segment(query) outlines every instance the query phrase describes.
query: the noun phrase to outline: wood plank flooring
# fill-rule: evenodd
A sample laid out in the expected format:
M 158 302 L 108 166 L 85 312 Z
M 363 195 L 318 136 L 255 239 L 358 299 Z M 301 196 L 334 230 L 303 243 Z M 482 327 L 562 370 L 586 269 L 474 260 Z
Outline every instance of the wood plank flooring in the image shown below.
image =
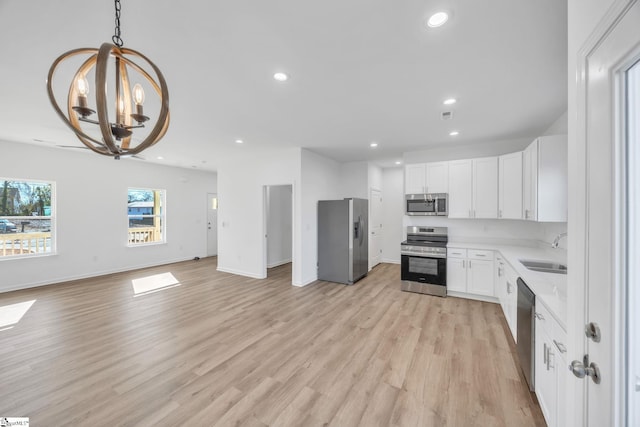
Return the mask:
M 399 266 L 384 263 L 352 287 L 321 281 L 303 288 L 290 286 L 290 264 L 272 269 L 265 281 L 216 272 L 216 257 L 1 294 L 0 320 L 6 307 L 32 300 L 36 301 L 17 324 L 0 326 L 0 416 L 29 416 L 32 426 L 236 426 L 524 426 L 545 426 L 540 409 L 524 383 L 499 305 L 455 298 L 439 298 L 400 291 Z M 171 273 L 180 284 L 135 296 L 131 280 Z

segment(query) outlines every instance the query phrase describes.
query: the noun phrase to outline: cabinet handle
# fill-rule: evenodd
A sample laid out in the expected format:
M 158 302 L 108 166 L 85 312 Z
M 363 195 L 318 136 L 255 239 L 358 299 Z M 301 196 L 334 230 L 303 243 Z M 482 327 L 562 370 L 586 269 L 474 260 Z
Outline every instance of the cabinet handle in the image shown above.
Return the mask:
M 566 353 L 566 346 L 563 344 L 558 342 L 554 339 L 553 341 L 555 345 L 561 353 Z
M 545 366 L 549 366 L 547 364 L 547 358 L 548 356 L 547 351 L 547 347 L 546 343 L 543 343 L 543 362 Z
M 499 210 L 498 215 L 499 218 L 503 217 L 502 216 L 502 210 Z
M 507 286 L 507 292 L 508 294 L 512 293 L 511 289 L 512 285 L 510 282 L 506 282 Z
M 551 370 L 555 369 L 555 365 L 552 364 L 552 358 L 554 355 L 553 351 L 552 353 L 552 348 L 551 346 L 547 346 L 547 370 Z
M 466 264 L 464 259 L 462 262 L 462 265 L 463 269 L 466 268 Z
M 486 257 L 486 254 L 474 254 L 478 257 Z
M 473 261 L 469 260 L 468 267 L 470 270 L 472 267 L 472 262 Z
M 525 219 L 528 219 L 529 217 L 529 210 L 527 209 L 525 209 Z

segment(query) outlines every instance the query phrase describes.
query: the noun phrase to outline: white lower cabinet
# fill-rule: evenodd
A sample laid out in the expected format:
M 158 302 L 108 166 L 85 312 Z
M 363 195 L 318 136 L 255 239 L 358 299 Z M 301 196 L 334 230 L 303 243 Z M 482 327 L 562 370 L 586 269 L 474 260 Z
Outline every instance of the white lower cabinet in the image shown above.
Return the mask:
M 545 419 L 549 427 L 561 426 L 564 412 L 565 377 L 569 371 L 565 369 L 566 361 L 566 333 L 555 320 L 543 304 L 536 302 L 535 341 L 535 392 Z
M 452 291 L 490 297 L 495 296 L 494 283 L 494 256 L 493 251 L 487 250 L 480 250 L 461 248 L 449 248 L 447 252 L 447 285 L 448 291 Z

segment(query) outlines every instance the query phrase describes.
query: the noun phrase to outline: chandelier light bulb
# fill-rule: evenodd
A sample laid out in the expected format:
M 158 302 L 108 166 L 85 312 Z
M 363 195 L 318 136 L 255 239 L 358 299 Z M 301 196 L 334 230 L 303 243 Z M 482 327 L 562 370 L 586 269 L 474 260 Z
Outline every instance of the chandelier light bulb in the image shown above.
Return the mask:
M 133 97 L 134 101 L 137 106 L 140 105 L 140 106 L 144 103 L 145 97 L 144 91 L 142 87 L 139 83 L 138 83 L 134 85 L 133 90 Z
M 87 80 L 85 76 L 83 75 L 77 79 L 77 89 L 80 96 L 86 97 L 86 96 L 89 92 L 89 85 Z

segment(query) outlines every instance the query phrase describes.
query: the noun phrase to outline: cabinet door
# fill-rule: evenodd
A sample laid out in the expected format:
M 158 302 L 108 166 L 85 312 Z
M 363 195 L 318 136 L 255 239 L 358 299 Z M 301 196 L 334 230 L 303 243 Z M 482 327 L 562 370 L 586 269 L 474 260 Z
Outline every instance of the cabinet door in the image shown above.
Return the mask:
M 450 291 L 466 292 L 467 274 L 467 260 L 459 258 L 447 258 L 447 290 Z
M 518 274 L 507 265 L 506 268 L 505 285 L 506 291 L 507 319 L 513 339 L 517 344 L 517 282 Z
M 473 159 L 473 218 L 498 218 L 498 157 L 490 157 L 488 158 Z
M 523 197 L 524 219 L 533 220 L 537 220 L 537 174 L 538 158 L 537 154 L 538 148 L 538 141 L 536 140 L 526 148 L 523 153 Z
M 412 164 L 405 167 L 405 194 L 422 194 L 426 193 L 425 182 L 425 164 Z
M 523 152 L 517 152 L 499 157 L 499 208 L 498 217 L 506 219 L 523 219 Z
M 449 162 L 449 218 L 470 218 L 472 213 L 472 174 L 473 164 L 472 160 L 458 160 Z
M 493 261 L 468 260 L 468 275 L 467 291 L 476 295 L 494 296 L 494 274 Z
M 426 163 L 426 193 L 448 193 L 448 180 L 449 162 Z
M 537 190 L 536 194 L 537 210 L 537 220 L 543 222 L 567 222 L 567 202 L 568 196 L 567 185 L 567 172 L 568 166 L 567 139 L 566 135 L 558 135 L 556 136 L 546 136 L 538 138 L 537 163 Z
M 501 256 L 496 256 L 495 267 L 495 283 L 496 297 L 498 297 L 505 319 L 508 316 L 507 303 L 506 276 L 505 275 L 505 262 Z
M 535 392 L 546 422 L 549 427 L 556 427 L 557 386 L 555 352 L 550 339 L 542 326 L 536 322 L 535 335 Z

